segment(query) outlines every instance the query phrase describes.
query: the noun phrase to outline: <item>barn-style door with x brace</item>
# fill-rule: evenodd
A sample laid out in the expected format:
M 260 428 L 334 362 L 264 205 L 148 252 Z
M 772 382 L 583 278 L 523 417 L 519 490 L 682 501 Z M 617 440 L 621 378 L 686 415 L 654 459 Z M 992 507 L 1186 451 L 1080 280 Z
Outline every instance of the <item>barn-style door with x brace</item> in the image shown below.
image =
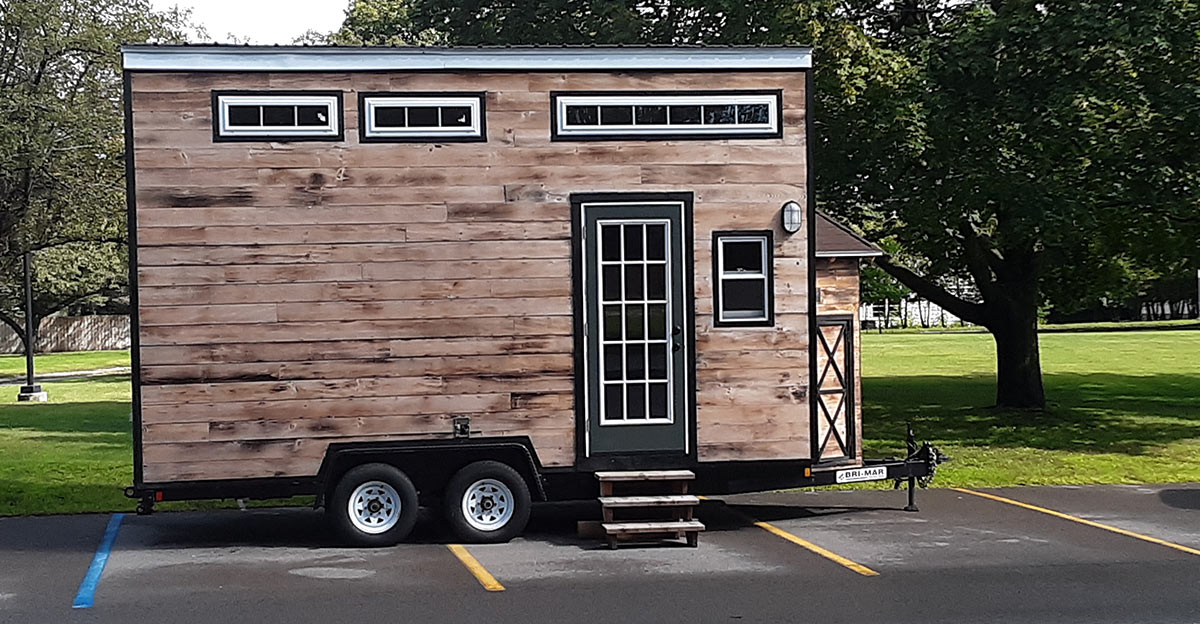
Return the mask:
M 818 316 L 816 386 L 817 407 L 812 430 L 815 434 L 813 456 L 819 463 L 839 463 L 854 459 L 856 454 L 855 425 L 854 375 L 853 318 L 848 316 Z

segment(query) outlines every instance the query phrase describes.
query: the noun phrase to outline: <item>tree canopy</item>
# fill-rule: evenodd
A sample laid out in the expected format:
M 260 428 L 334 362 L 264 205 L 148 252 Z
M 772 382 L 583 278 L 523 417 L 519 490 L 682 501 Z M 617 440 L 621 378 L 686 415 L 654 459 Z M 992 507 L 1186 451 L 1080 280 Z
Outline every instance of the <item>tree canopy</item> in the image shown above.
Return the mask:
M 186 16 L 176 11 L 156 14 L 145 0 L 0 0 L 0 320 L 19 331 L 23 321 L 20 257 L 27 251 L 38 252 L 36 264 L 37 315 L 38 319 L 80 300 L 118 294 L 126 283 L 123 244 L 126 238 L 124 179 L 121 43 L 182 40 Z

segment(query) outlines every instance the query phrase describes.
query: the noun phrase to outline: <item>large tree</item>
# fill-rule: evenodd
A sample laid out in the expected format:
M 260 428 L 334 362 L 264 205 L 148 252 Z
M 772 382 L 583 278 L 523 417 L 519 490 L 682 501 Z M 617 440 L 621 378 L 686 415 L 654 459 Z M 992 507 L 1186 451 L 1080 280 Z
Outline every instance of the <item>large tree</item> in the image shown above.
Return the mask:
M 691 44 L 814 43 L 816 50 L 815 194 L 822 208 L 865 226 L 872 237 L 897 241 L 906 253 L 880 261 L 881 266 L 915 292 L 993 333 L 997 348 L 997 405 L 1037 409 L 1045 405 L 1037 337 L 1038 313 L 1047 306 L 1070 306 L 1082 295 L 1124 291 L 1150 266 L 1163 266 L 1195 254 L 1200 198 L 1200 14 L 1195 0 L 1129 0 L 1118 3 L 1090 0 L 833 0 L 740 2 L 731 0 L 609 0 L 537 2 L 530 0 L 355 0 L 340 36 L 369 43 L 411 41 L 414 33 L 436 33 L 435 39 L 454 44 L 666 43 Z M 970 282 L 971 297 L 943 285 Z
M 907 251 L 929 260 L 923 272 L 887 259 L 881 265 L 916 292 L 961 317 L 990 329 L 997 347 L 997 403 L 1004 406 L 1041 408 L 1045 404 L 1037 337 L 1038 310 L 1046 306 L 1069 307 L 1090 296 L 1124 291 L 1140 277 L 1139 267 L 1161 266 L 1195 252 L 1200 194 L 1200 8 L 1189 0 L 1133 0 L 1119 3 L 1083 1 L 1057 2 L 1016 1 L 963 3 L 914 14 L 904 30 L 889 30 L 919 69 L 910 98 L 920 113 L 914 150 L 903 151 L 887 183 L 854 201 L 875 208 L 878 232 L 894 236 Z M 936 281 L 952 274 L 971 279 L 979 297 L 960 298 Z
M 24 319 L 20 266 L 23 254 L 35 251 L 35 324 L 45 316 L 74 303 L 120 294 L 127 276 L 124 260 L 125 223 L 122 91 L 120 44 L 133 42 L 182 40 L 187 16 L 176 11 L 156 14 L 145 0 L 0 0 L 0 320 L 22 334 Z

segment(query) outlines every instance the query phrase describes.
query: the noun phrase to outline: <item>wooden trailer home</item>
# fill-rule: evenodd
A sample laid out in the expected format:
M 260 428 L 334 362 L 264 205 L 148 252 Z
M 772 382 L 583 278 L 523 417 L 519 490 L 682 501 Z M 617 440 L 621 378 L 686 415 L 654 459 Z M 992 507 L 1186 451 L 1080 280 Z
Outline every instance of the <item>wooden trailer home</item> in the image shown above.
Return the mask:
M 812 52 L 806 48 L 382 48 L 131 46 L 124 49 L 131 279 L 133 287 L 135 483 L 128 491 L 145 513 L 159 500 L 315 494 L 352 539 L 370 544 L 396 541 L 410 529 L 418 502 L 444 501 L 446 516 L 464 539 L 503 540 L 522 530 L 530 501 L 595 496 L 598 477 L 611 497 L 614 482 L 694 478 L 692 488 L 715 493 L 841 481 L 920 476 L 919 461 L 862 466 L 858 383 L 857 258 L 879 252 L 814 212 L 809 151 Z

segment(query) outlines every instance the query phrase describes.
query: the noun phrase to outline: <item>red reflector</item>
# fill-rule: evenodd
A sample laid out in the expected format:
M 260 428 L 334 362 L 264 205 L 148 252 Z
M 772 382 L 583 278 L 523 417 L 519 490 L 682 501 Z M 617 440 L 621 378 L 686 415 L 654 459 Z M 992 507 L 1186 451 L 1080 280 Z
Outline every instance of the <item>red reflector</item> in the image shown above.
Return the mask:
M 159 502 L 163 501 L 163 492 L 161 491 L 156 491 L 155 494 L 155 500 Z

